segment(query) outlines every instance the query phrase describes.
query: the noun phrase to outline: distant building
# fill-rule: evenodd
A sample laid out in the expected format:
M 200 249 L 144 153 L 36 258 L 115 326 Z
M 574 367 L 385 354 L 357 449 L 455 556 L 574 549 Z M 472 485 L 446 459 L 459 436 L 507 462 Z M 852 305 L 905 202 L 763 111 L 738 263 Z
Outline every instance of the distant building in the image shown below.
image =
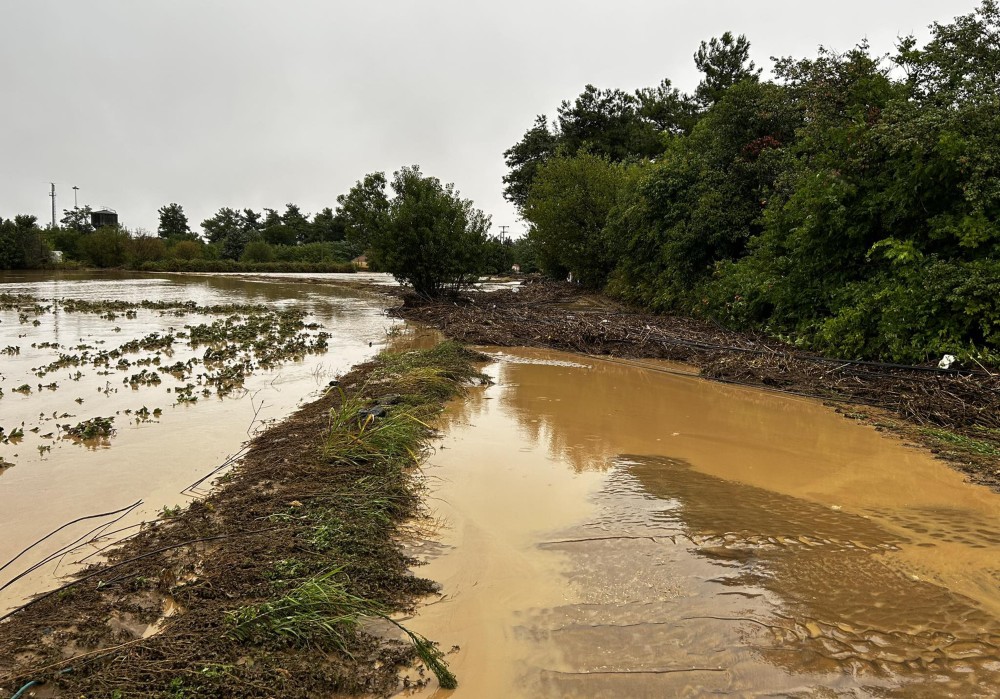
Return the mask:
M 111 209 L 99 209 L 91 212 L 91 225 L 96 229 L 107 226 L 119 226 L 118 213 Z
M 521 272 L 521 268 L 519 264 L 516 263 L 511 266 L 511 271 L 516 274 L 518 274 Z
M 353 259 L 352 262 L 358 269 L 368 269 L 368 261 L 366 255 L 362 255 Z

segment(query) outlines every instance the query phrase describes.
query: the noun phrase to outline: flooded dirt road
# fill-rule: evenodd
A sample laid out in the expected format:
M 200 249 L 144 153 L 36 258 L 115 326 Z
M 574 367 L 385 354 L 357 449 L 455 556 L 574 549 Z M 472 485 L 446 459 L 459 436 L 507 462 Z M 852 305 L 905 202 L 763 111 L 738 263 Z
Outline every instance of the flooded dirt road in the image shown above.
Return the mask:
M 443 597 L 422 608 L 410 627 L 457 651 L 448 657 L 461 682 L 455 697 L 995 697 L 1000 691 L 1000 503 L 986 488 L 969 485 L 944 464 L 810 400 L 701 381 L 670 365 L 619 363 L 545 351 L 521 350 L 497 355 L 501 361 L 487 368 L 497 382 L 451 408 L 445 433 L 428 465 L 431 507 L 439 526 L 433 541 L 413 549 L 428 564 L 418 572 L 443 584 Z M 429 688 L 415 695 L 442 697 L 453 694 Z
M 127 528 L 190 500 L 210 487 L 211 480 L 189 487 L 239 451 L 246 440 L 260 428 L 287 415 L 326 386 L 330 379 L 378 352 L 397 322 L 381 314 L 384 300 L 334 286 L 289 281 L 189 275 L 69 274 L 60 276 L 6 273 L 0 276 L 0 294 L 30 294 L 49 310 L 0 310 L 0 426 L 5 442 L 0 444 L 0 606 L 0 614 L 19 604 L 27 595 L 56 586 L 57 578 L 112 540 L 133 532 Z M 207 351 L 222 355 L 226 344 L 211 340 L 213 331 L 239 333 L 247 316 L 244 306 L 263 309 L 261 316 L 289 309 L 303 311 L 306 326 L 265 345 L 283 347 L 270 366 L 253 366 L 243 382 L 223 383 L 227 370 L 246 367 L 239 356 L 213 361 Z M 66 300 L 86 302 L 196 302 L 200 308 L 233 304 L 241 308 L 208 314 L 148 309 L 72 311 Z M 64 428 L 92 418 L 113 418 L 114 435 L 107 439 L 75 440 Z M 126 512 L 74 522 L 17 558 L 24 548 L 70 521 L 128 507 L 141 500 L 142 504 Z M 98 535 L 111 535 L 64 556 L 62 548 Z M 210 336 L 203 344 L 192 343 L 193 326 Z M 32 571 L 34 565 L 54 555 L 50 562 Z M 268 325 L 262 332 L 278 332 Z

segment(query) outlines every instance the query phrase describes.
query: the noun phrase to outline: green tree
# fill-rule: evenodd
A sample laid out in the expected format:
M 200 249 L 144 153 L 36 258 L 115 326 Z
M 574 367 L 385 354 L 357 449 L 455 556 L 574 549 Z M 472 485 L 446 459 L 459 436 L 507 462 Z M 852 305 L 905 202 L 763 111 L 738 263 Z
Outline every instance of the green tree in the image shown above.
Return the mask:
M 69 209 L 62 210 L 64 215 L 60 222 L 63 228 L 71 229 L 78 233 L 83 234 L 91 233 L 94 229 L 91 220 L 91 216 L 92 210 L 90 206 L 85 206 L 81 208 Z
M 394 174 L 392 188 L 394 193 L 385 216 L 370 232 L 370 256 L 377 268 L 391 273 L 400 281 L 411 285 L 418 294 L 432 298 L 449 289 L 458 289 L 475 280 L 483 265 L 483 249 L 490 224 L 490 218 L 474 207 L 470 200 L 462 199 L 452 184 L 443 185 L 437 178 L 423 175 L 417 166 L 403 168 Z
M 130 237 L 126 231 L 117 227 L 101 227 L 93 233 L 82 238 L 80 242 L 80 254 L 83 261 L 93 266 L 103 268 L 123 266 L 126 262 L 130 245 Z
M 346 233 L 346 224 L 340 216 L 334 213 L 333 208 L 327 207 L 320 212 L 314 215 L 311 225 L 311 234 L 312 238 L 309 242 L 335 242 L 344 240 Z
M 307 215 L 303 214 L 298 206 L 289 202 L 286 206 L 286 210 L 281 216 L 282 226 L 286 232 L 283 239 L 292 241 L 284 244 L 301 244 L 312 242 L 313 234 L 312 225 Z
M 539 166 L 555 153 L 558 141 L 556 136 L 550 129 L 546 115 L 536 116 L 535 124 L 524 134 L 521 140 L 503 153 L 509 172 L 503 177 L 504 189 L 504 197 L 520 210 L 525 206 L 531 184 Z
M 531 224 L 528 235 L 535 245 L 539 266 L 550 276 L 563 279 L 571 272 L 576 280 L 591 288 L 601 288 L 615 264 L 618 254 L 603 232 L 609 215 L 628 188 L 628 167 L 585 152 L 573 157 L 557 156 L 540 167 L 533 182 L 524 211 L 525 219 Z
M 610 213 L 606 233 L 618 252 L 618 263 L 607 290 L 620 297 L 661 310 L 690 311 L 700 307 L 699 285 L 713 276 L 717 263 L 742 258 L 749 242 L 762 231 L 762 213 L 777 180 L 787 166 L 787 147 L 793 140 L 799 116 L 784 89 L 776 85 L 745 82 L 735 86 L 703 116 L 689 136 L 675 138 L 662 158 L 647 168 L 621 204 Z
M 11 219 L 5 220 L 0 217 L 0 269 L 35 269 L 50 263 L 50 251 L 38 226 L 36 217 L 29 215 L 18 215 Z
M 677 135 L 690 133 L 698 119 L 698 104 L 693 98 L 674 87 L 669 79 L 664 79 L 657 87 L 645 88 L 635 91 L 638 102 L 638 115 L 645 122 L 650 125 L 658 132 Z
M 273 247 L 262 240 L 256 240 L 247 244 L 240 258 L 242 262 L 259 263 L 271 262 L 275 260 L 275 252 Z
M 172 203 L 162 207 L 158 210 L 159 218 L 158 235 L 162 238 L 189 239 L 195 236 L 190 229 L 187 217 L 184 212 L 182 206 L 176 203 Z
M 386 192 L 387 181 L 384 173 L 379 172 L 369 174 L 359 181 L 345 194 L 339 195 L 337 199 L 338 207 L 336 215 L 344 224 L 345 238 L 356 254 L 364 253 L 370 249 L 372 238 L 387 226 L 390 205 Z
M 245 220 L 239 211 L 223 206 L 215 215 L 201 222 L 201 227 L 207 240 L 211 243 L 220 243 L 230 235 L 241 233 L 245 227 Z
M 749 58 L 750 43 L 745 35 L 734 36 L 731 32 L 726 32 L 719 38 L 714 37 L 708 42 L 702 41 L 698 50 L 694 56 L 696 66 L 704 76 L 695 91 L 695 97 L 705 109 L 719 101 L 725 92 L 731 87 L 745 80 L 756 82 L 761 72 Z
M 273 209 L 265 208 L 260 231 L 264 241 L 272 245 L 294 245 L 296 240 L 295 235 L 295 231 L 291 228 L 285 225 L 282 215 Z

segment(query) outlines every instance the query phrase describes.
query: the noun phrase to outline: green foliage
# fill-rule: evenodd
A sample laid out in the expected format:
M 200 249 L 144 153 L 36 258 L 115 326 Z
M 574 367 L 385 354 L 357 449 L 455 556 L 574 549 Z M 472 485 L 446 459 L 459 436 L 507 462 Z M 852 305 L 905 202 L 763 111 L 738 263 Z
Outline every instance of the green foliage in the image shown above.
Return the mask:
M 0 269 L 28 269 L 37 268 L 50 263 L 50 250 L 41 231 L 37 226 L 36 217 L 27 215 L 19 215 L 11 220 L 0 219 Z
M 348 192 L 337 197 L 338 206 L 337 215 L 343 223 L 347 241 L 359 255 L 370 248 L 372 237 L 385 227 L 389 214 L 389 202 L 385 190 L 387 182 L 383 172 L 369 174 L 355 184 Z
M 504 187 L 504 197 L 521 210 L 526 204 L 531 184 L 539 166 L 555 153 L 558 140 L 555 134 L 550 130 L 547 117 L 540 114 L 532 127 L 528 129 L 520 141 L 504 152 L 505 162 L 510 171 L 503 177 Z
M 598 286 L 609 268 L 607 292 L 656 310 L 706 316 L 734 326 L 764 330 L 836 356 L 924 362 L 948 353 L 1000 363 L 1000 60 L 1000 7 L 995 0 L 985 0 L 977 11 L 947 24 L 935 24 L 926 47 L 907 37 L 890 59 L 872 56 L 865 42 L 841 55 L 821 48 L 815 58 L 776 58 L 773 82 L 760 82 L 745 37 L 728 34 L 701 44 L 695 60 L 704 77 L 695 94 L 700 108 L 690 113 L 691 100 L 664 82 L 657 91 L 640 91 L 639 117 L 656 124 L 665 151 L 637 168 L 615 197 L 602 197 L 594 188 L 598 170 L 588 149 L 614 160 L 608 145 L 621 142 L 622 122 L 592 115 L 623 114 L 621 93 L 589 90 L 572 106 L 564 102 L 562 112 L 590 115 L 571 129 L 560 123 L 546 144 L 540 119 L 532 136 L 507 153 L 536 154 L 512 163 L 510 179 L 529 194 L 521 206 L 532 227 L 528 242 L 543 270 L 556 277 L 589 263 L 586 283 Z
M 65 209 L 63 211 L 64 215 L 60 222 L 63 228 L 71 230 L 81 234 L 92 233 L 94 230 L 91 220 L 92 209 L 89 205 L 79 208 L 75 208 L 71 210 Z M 56 248 L 62 250 L 66 248 Z
M 524 216 L 531 225 L 528 236 L 535 245 L 539 267 L 552 277 L 563 278 L 572 272 L 574 279 L 591 288 L 602 287 L 614 266 L 615 252 L 604 233 L 607 218 L 635 175 L 634 169 L 598 156 L 584 153 L 573 157 L 558 156 L 549 160 L 538 169 L 524 209 Z
M 379 174 L 368 175 L 341 202 L 348 224 L 348 240 L 367 240 L 370 259 L 378 269 L 391 273 L 400 281 L 411 285 L 418 294 L 434 297 L 447 289 L 457 289 L 474 281 L 483 268 L 483 252 L 490 220 L 468 200 L 461 198 L 452 184 L 443 185 L 437 178 L 423 175 L 417 166 L 403 168 L 394 174 L 392 185 L 394 197 L 390 200 L 377 188 L 385 179 Z
M 159 218 L 158 235 L 162 238 L 167 238 L 182 239 L 195 237 L 190 229 L 187 217 L 183 211 L 183 207 L 175 202 L 162 207 L 158 210 Z
M 696 287 L 711 277 L 718 264 L 741 257 L 752 239 L 761 232 L 763 208 L 785 166 L 787 144 L 792 141 L 799 117 L 780 86 L 745 81 L 729 89 L 720 101 L 707 112 L 689 136 L 675 138 L 661 160 L 647 170 L 609 218 L 605 234 L 619 257 L 608 290 L 617 296 L 661 310 L 678 309 L 694 310 L 702 303 Z
M 698 50 L 694 56 L 695 65 L 704 76 L 695 91 L 695 97 L 702 106 L 708 107 L 718 102 L 729 88 L 743 81 L 757 81 L 761 72 L 749 58 L 750 43 L 743 34 L 735 38 L 731 32 L 726 32 L 719 38 L 712 38 L 709 42 L 702 41 Z
M 246 245 L 240 259 L 241 262 L 257 263 L 274 261 L 275 258 L 274 249 L 271 245 L 263 241 L 253 241 Z
M 81 238 L 78 247 L 81 260 L 90 265 L 97 267 L 118 267 L 124 265 L 127 259 L 130 240 L 129 234 L 123 229 L 116 227 L 104 227 Z

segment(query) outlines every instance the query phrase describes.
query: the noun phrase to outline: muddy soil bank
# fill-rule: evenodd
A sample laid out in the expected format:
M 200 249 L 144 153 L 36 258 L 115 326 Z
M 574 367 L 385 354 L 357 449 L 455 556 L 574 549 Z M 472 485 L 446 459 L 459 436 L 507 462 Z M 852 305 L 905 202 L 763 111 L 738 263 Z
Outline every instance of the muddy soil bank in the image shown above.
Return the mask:
M 442 404 L 480 376 L 471 363 L 480 357 L 450 342 L 429 350 L 385 355 L 350 372 L 320 398 L 253 440 L 247 454 L 212 495 L 141 530 L 108 555 L 108 561 L 87 569 L 69 583 L 0 618 L 0 694 L 7 697 L 32 680 L 45 683 L 35 696 L 180 697 L 310 697 L 344 693 L 384 696 L 398 689 L 398 672 L 419 657 L 432 666 L 443 658 L 433 645 L 392 625 L 388 615 L 409 609 L 435 585 L 409 572 L 414 562 L 401 551 L 400 543 L 420 521 L 420 484 L 414 469 Z M 364 417 L 371 408 L 378 419 Z
M 636 312 L 600 295 L 590 294 L 570 284 L 531 280 L 515 290 L 467 293 L 463 297 L 429 301 L 401 293 L 403 303 L 389 310 L 392 315 L 434 327 L 460 342 L 479 345 L 542 347 L 588 354 L 627 358 L 653 358 L 680 361 L 697 367 L 704 378 L 820 398 L 850 418 L 866 422 L 924 446 L 978 483 L 1000 492 L 1000 372 L 986 370 L 942 371 L 932 366 L 916 367 L 818 357 L 763 335 L 736 332 L 696 319 Z

